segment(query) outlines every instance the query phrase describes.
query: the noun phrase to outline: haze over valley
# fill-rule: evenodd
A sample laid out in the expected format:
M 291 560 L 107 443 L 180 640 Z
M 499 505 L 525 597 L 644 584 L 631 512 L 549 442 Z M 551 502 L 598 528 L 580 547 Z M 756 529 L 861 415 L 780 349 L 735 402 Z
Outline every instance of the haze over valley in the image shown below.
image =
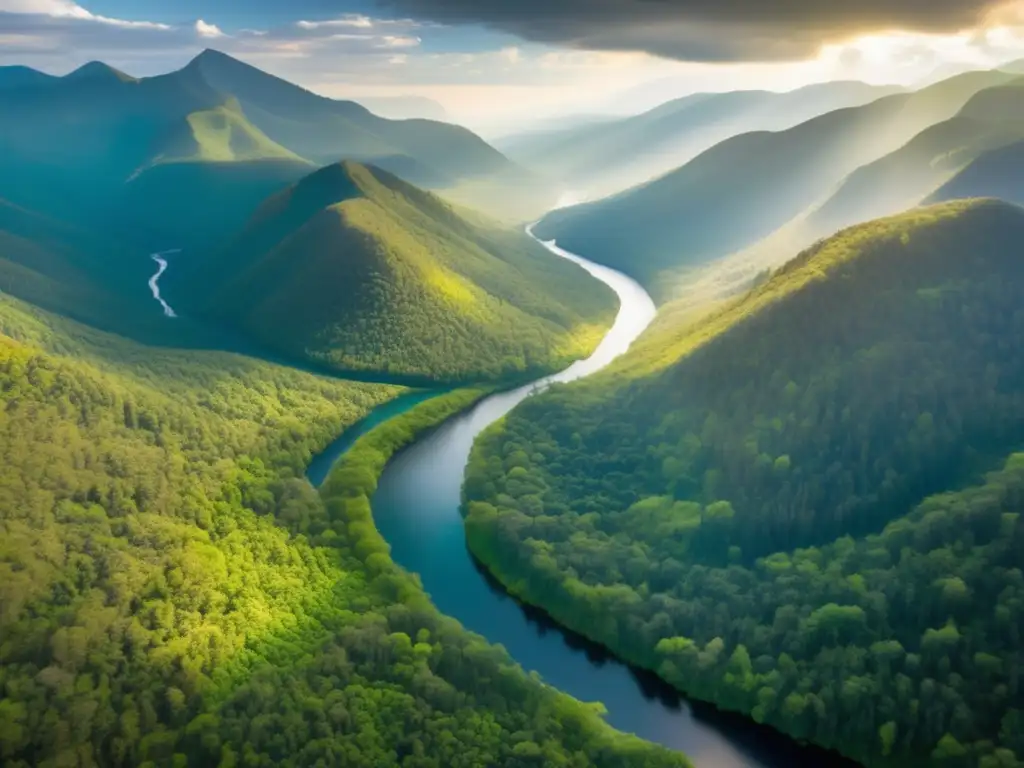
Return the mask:
M 0 764 L 7 766 L 285 766 L 755 768 L 814 766 L 1024 767 L 1024 3 L 998 0 L 807 2 L 356 0 L 230 3 L 213 0 L 0 0 Z

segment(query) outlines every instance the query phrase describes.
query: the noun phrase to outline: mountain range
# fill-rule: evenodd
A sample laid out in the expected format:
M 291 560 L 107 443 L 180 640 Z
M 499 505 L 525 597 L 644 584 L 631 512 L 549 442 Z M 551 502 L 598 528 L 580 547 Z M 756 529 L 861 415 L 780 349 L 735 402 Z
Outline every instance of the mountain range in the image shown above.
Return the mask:
M 344 159 L 370 162 L 398 173 L 415 184 L 456 194 L 466 184 L 478 189 L 499 186 L 544 198 L 540 182 L 468 130 L 454 125 L 428 120 L 386 120 L 356 103 L 324 98 L 220 53 L 208 49 L 178 72 L 138 80 L 96 61 L 61 78 L 20 67 L 0 69 L 0 81 L 5 107 L 0 117 L 0 196 L 45 213 L 80 221 L 106 220 L 155 248 L 166 247 L 167 228 L 156 211 L 167 203 L 177 212 L 177 229 L 188 233 L 193 242 L 174 245 L 208 245 L 241 224 L 265 195 L 322 165 Z M 216 200 L 229 200 L 221 226 L 204 215 Z M 480 194 L 474 201 L 484 207 L 493 199 Z M 64 191 L 58 200 L 50 193 L 56 184 Z
M 495 145 L 524 165 L 550 176 L 564 187 L 590 199 L 597 198 L 649 180 L 685 163 L 703 151 L 732 136 L 753 131 L 782 130 L 836 109 L 864 104 L 901 90 L 893 86 L 874 86 L 859 82 L 836 81 L 814 85 L 788 92 L 744 91 L 721 93 L 698 93 L 670 101 L 641 114 L 624 118 L 596 118 L 564 129 L 528 133 L 503 139 Z
M 676 294 L 683 274 L 751 246 L 772 235 L 827 198 L 843 179 L 863 166 L 896 151 L 921 132 L 956 116 L 978 93 L 1011 82 L 1016 76 L 1000 71 L 965 73 L 915 92 L 890 95 L 864 105 L 832 111 L 783 131 L 746 133 L 721 142 L 683 166 L 651 182 L 596 202 L 558 211 L 546 217 L 536 231 L 542 236 L 557 239 L 560 244 L 627 272 L 645 284 L 661 302 Z M 807 242 L 787 238 L 777 249 L 778 264 Z M 869 195 L 889 195 L 889 190 L 872 189 Z

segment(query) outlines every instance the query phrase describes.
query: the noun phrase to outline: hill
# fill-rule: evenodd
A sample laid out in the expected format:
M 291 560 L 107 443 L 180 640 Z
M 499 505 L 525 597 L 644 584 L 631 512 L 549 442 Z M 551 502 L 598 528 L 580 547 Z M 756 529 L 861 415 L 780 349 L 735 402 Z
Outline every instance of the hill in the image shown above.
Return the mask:
M 210 291 L 194 293 L 191 302 L 282 352 L 338 368 L 449 380 L 501 378 L 554 369 L 591 351 L 614 315 L 615 300 L 612 292 L 572 263 L 559 259 L 521 233 L 503 230 L 488 222 L 466 219 L 438 198 L 374 167 L 347 162 L 325 167 L 266 201 L 231 246 L 215 259 L 203 259 L 184 280 L 188 286 L 209 286 Z
M 988 195 L 1019 204 L 1024 202 L 1024 142 L 1018 142 L 1014 144 L 984 152 L 929 197 L 930 203 Z
M 928 128 L 898 150 L 857 170 L 846 179 L 833 196 L 809 216 L 804 224 L 808 241 L 834 232 L 849 225 L 902 211 L 921 203 L 988 152 L 1024 140 L 1024 79 L 1017 79 L 1006 84 L 983 90 L 973 96 L 954 118 Z M 999 188 L 975 183 L 964 197 L 1001 196 Z M 937 199 L 951 199 L 947 192 Z
M 627 659 L 643 664 L 686 692 L 872 765 L 1018 765 L 1024 692 L 1016 684 L 1022 649 L 1012 628 L 1023 618 L 1024 460 L 1013 455 L 1001 472 L 981 481 L 978 469 L 1000 465 L 1024 437 L 1024 351 L 1019 297 L 1024 281 L 1019 243 L 1024 235 L 1024 210 L 997 201 L 970 201 L 923 209 L 852 228 L 800 255 L 753 291 L 673 339 L 641 343 L 608 373 L 531 398 L 483 435 L 475 447 L 465 485 L 467 538 L 474 553 L 515 593 Z
M 0 619 L 3 629 L 0 749 L 8 765 L 214 765 L 240 758 L 258 765 L 311 765 L 343 758 L 352 765 L 394 765 L 396 753 L 421 754 L 449 766 L 469 756 L 486 765 L 513 765 L 524 752 L 542 764 L 641 765 L 687 768 L 684 758 L 609 729 L 592 706 L 582 705 L 527 676 L 506 654 L 441 616 L 413 580 L 358 537 L 373 529 L 354 516 L 346 492 L 324 500 L 302 475 L 310 457 L 375 405 L 398 394 L 397 388 L 327 379 L 233 355 L 153 349 L 100 333 L 0 296 Z
M 204 80 L 219 91 L 236 97 L 248 119 L 271 139 L 319 166 L 347 159 L 372 164 L 401 176 L 411 183 L 448 194 L 458 201 L 497 213 L 518 209 L 521 197 L 544 197 L 543 181 L 521 169 L 478 136 L 463 127 L 427 119 L 390 120 L 377 116 L 355 101 L 333 100 L 313 93 L 214 50 L 207 50 L 185 67 L 199 73 Z
M 639 115 L 611 120 L 606 119 L 561 130 L 530 133 L 505 139 L 498 146 L 524 165 L 546 174 L 567 187 L 594 199 L 641 183 L 681 165 L 703 151 L 733 135 L 756 130 L 781 130 L 836 109 L 859 105 L 896 92 L 898 88 L 873 86 L 857 82 L 830 82 L 783 93 L 764 91 L 742 91 L 723 93 L 699 93 L 671 101 Z
M 978 91 L 1012 79 L 1012 74 L 974 71 L 912 93 L 889 96 L 863 106 L 831 112 L 779 133 L 759 132 L 737 136 L 713 147 L 682 167 L 654 181 L 605 200 L 555 212 L 547 217 L 536 230 L 540 236 L 557 239 L 562 246 L 624 271 L 642 282 L 659 302 L 672 298 L 685 271 L 742 249 L 774 232 L 823 198 L 850 172 L 896 149 L 928 127 L 955 116 Z
M 140 326 L 152 307 L 139 286 L 144 286 L 151 268 L 137 254 L 113 240 L 95 235 L 74 225 L 0 199 L 0 291 L 69 317 L 110 330 L 128 331 L 130 326 Z
M 57 78 L 29 67 L 21 66 L 0 66 L 0 90 L 36 86 L 51 82 Z
M 484 207 L 493 201 L 502 212 L 516 210 L 518 200 L 532 196 L 533 205 L 543 205 L 541 183 L 462 127 L 426 120 L 384 120 L 357 104 L 323 98 L 222 54 L 208 51 L 177 72 L 138 80 L 96 61 L 60 78 L 50 77 L 21 67 L 0 72 L 6 107 L 0 115 L 0 197 L 46 214 L 92 228 L 118 232 L 141 248 L 162 249 L 170 244 L 147 237 L 167 229 L 164 205 L 191 216 L 177 222 L 190 241 L 171 245 L 207 249 L 222 244 L 220 238 L 238 228 L 261 198 L 304 176 L 316 165 L 343 159 L 372 160 L 425 186 L 452 191 L 482 190 L 474 203 Z M 189 177 L 214 181 L 221 202 L 232 211 L 221 228 L 194 199 L 205 191 L 182 183 Z M 169 172 L 161 167 L 171 162 L 193 166 Z M 508 205 L 501 204 L 497 192 L 503 187 Z

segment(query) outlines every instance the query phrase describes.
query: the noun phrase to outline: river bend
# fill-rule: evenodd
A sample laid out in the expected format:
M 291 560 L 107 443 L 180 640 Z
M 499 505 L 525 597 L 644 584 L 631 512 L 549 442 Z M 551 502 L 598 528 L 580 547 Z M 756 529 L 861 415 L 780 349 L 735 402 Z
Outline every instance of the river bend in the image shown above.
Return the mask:
M 801 747 L 787 738 L 742 717 L 721 713 L 707 705 L 689 703 L 653 675 L 632 669 L 593 644 L 557 625 L 540 611 L 521 605 L 487 574 L 467 550 L 460 508 L 461 484 L 475 436 L 530 395 L 556 382 L 570 382 L 598 371 L 627 350 L 653 319 L 656 310 L 648 293 L 631 278 L 545 242 L 545 246 L 556 255 L 573 261 L 617 292 L 621 305 L 614 325 L 591 356 L 556 374 L 517 388 L 489 396 L 398 454 L 386 467 L 372 501 L 375 524 L 391 547 L 392 559 L 407 570 L 419 574 L 425 589 L 441 612 L 459 620 L 465 627 L 504 647 L 525 670 L 538 672 L 547 683 L 584 701 L 600 701 L 608 708 L 608 721 L 616 728 L 685 752 L 699 768 L 774 768 L 836 764 L 834 757 Z M 341 438 L 317 460 L 309 479 L 319 485 L 329 468 L 358 434 L 424 399 L 414 395 L 403 403 L 391 402 Z

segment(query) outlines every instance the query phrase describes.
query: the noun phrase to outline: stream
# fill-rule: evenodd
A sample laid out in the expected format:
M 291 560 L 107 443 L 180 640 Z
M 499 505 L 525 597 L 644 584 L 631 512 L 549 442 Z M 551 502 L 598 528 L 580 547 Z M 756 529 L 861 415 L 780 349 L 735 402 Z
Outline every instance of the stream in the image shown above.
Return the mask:
M 392 559 L 407 570 L 419 574 L 426 591 L 440 610 L 494 643 L 501 644 L 526 671 L 537 671 L 547 683 L 583 701 L 601 701 L 608 710 L 607 721 L 616 728 L 685 752 L 699 768 L 781 768 L 785 766 L 832 766 L 843 763 L 838 756 L 802 746 L 779 733 L 740 716 L 721 712 L 709 705 L 689 702 L 653 675 L 620 662 L 602 648 L 557 625 L 540 610 L 520 604 L 486 573 L 467 550 L 460 508 L 461 485 L 473 441 L 481 431 L 532 394 L 556 382 L 568 382 L 596 372 L 625 352 L 655 316 L 655 306 L 646 291 L 631 278 L 545 242 L 550 252 L 574 262 L 618 293 L 621 308 L 613 326 L 593 354 L 557 374 L 486 398 L 399 453 L 386 467 L 372 501 L 375 524 L 391 548 Z M 424 400 L 422 392 L 387 403 L 351 429 L 314 461 L 307 476 L 319 486 L 332 464 L 361 433 Z

